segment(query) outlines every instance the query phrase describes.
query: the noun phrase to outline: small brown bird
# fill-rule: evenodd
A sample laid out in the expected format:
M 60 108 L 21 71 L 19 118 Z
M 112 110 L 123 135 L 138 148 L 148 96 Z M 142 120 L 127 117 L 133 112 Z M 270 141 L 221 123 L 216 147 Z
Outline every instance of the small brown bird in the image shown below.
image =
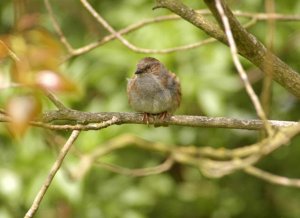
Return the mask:
M 128 80 L 127 91 L 128 98 L 130 106 L 136 111 L 145 113 L 143 120 L 149 123 L 149 115 L 159 115 L 160 119 L 165 119 L 169 115 L 170 115 L 179 107 L 181 99 L 181 94 L 180 83 L 178 79 L 174 73 L 169 72 L 167 68 L 158 60 L 154 58 L 150 57 L 146 57 L 139 61 L 137 65 L 137 69 L 133 78 Z

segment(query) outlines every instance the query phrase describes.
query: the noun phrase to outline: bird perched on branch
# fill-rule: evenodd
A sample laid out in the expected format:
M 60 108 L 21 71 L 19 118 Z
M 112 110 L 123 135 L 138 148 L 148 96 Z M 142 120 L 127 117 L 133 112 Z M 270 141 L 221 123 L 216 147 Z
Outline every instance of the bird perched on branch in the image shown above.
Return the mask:
M 149 115 L 158 115 L 160 119 L 164 119 L 171 114 L 179 107 L 181 99 L 181 94 L 180 83 L 178 79 L 175 74 L 171 72 L 158 60 L 154 58 L 150 57 L 146 57 L 138 62 L 137 67 L 135 74 L 132 78 L 128 80 L 127 91 L 128 98 L 130 106 L 136 111 L 144 113 L 143 121 L 149 122 Z

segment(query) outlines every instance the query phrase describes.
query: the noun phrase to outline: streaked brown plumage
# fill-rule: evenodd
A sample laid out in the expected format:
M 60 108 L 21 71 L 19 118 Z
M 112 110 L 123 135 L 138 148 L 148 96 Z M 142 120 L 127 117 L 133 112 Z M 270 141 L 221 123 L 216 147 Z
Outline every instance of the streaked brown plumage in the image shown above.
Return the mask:
M 161 116 L 159 117 L 165 118 L 167 114 L 171 114 L 180 106 L 181 96 L 180 83 L 178 79 L 174 73 L 169 72 L 165 66 L 161 62 L 154 58 L 150 57 L 146 57 L 139 61 L 137 65 L 137 69 L 132 79 L 129 79 L 127 87 L 127 92 L 129 103 L 135 111 L 146 113 L 144 117 L 148 123 L 148 115 L 153 114 L 157 114 Z

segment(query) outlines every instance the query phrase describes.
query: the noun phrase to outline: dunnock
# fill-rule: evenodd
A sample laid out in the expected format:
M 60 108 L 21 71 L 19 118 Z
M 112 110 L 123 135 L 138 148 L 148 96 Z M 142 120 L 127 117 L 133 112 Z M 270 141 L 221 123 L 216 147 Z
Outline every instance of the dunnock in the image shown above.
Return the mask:
M 166 116 L 171 114 L 180 106 L 181 96 L 180 83 L 178 79 L 175 74 L 168 71 L 168 70 L 161 62 L 154 58 L 150 57 L 146 57 L 139 61 L 137 65 L 137 69 L 133 78 L 128 80 L 127 92 L 129 103 L 134 110 L 139 112 L 143 112 L 144 114 L 143 120 L 149 123 L 149 115 L 159 115 L 160 118 L 165 119 Z

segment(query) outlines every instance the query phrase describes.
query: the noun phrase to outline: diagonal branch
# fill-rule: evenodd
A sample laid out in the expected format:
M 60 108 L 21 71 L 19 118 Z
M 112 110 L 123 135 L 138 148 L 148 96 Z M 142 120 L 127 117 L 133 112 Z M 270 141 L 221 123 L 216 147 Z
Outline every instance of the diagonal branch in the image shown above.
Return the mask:
M 98 13 L 97 12 L 89 3 L 87 0 L 80 0 L 80 1 L 85 9 L 96 19 L 98 23 L 99 23 L 112 34 L 123 44 L 127 47 L 133 51 L 141 53 L 152 53 L 152 51 L 147 50 L 149 49 L 139 48 L 137 47 L 131 43 L 127 40 L 118 32 Z
M 45 94 L 54 105 L 60 110 L 68 110 L 66 106 L 52 93 L 49 91 L 45 90 L 44 92 Z
M 300 75 L 292 69 L 281 60 L 274 54 L 269 50 L 257 39 L 244 28 L 235 17 L 230 9 L 226 3 L 222 0 L 222 3 L 224 10 L 225 15 L 228 17 L 235 41 L 237 44 L 239 52 L 249 60 L 261 69 L 264 73 L 268 74 L 270 69 L 274 69 L 273 75 L 275 81 L 282 85 L 293 94 L 299 98 L 300 98 Z M 216 18 L 220 26 L 223 28 L 222 19 L 215 4 L 215 0 L 204 0 L 204 1 L 210 9 Z
M 74 50 L 70 43 L 68 41 L 60 27 L 60 26 L 55 16 L 54 15 L 51 5 L 49 1 L 50 0 L 44 0 L 44 3 L 49 14 L 51 19 L 51 21 L 54 27 L 60 38 L 60 41 L 64 44 L 67 49 L 69 53 L 73 53 Z
M 38 193 L 32 204 L 32 205 L 26 214 L 24 218 L 32 218 L 38 209 L 42 200 L 46 193 L 51 183 L 62 164 L 65 157 L 73 144 L 81 132 L 76 130 L 75 131 L 74 130 L 65 144 L 62 148 L 57 159 L 53 165 L 44 183 Z
M 77 130 L 73 130 L 69 138 L 62 148 L 48 175 L 48 176 L 45 181 L 33 202 L 31 207 L 26 214 L 24 218 L 29 218 L 33 217 L 37 210 L 38 210 L 39 206 L 51 183 L 62 164 L 64 159 L 74 143 L 78 137 L 81 131 Z M 102 123 L 102 127 L 100 128 L 104 128 L 114 124 L 118 120 L 114 117 L 110 120 L 108 120 Z
M 244 25 L 245 29 L 253 25 L 258 21 L 270 20 L 289 21 L 296 21 L 300 20 L 300 15 L 287 15 L 274 13 L 270 14 L 258 13 L 253 13 L 236 11 L 234 14 L 241 17 L 244 17 L 252 19 L 248 23 Z M 175 20 L 181 19 L 179 15 L 164 15 L 153 18 L 144 20 L 130 25 L 125 28 L 118 31 L 121 35 L 124 35 L 134 31 L 147 25 L 164 21 Z M 185 45 L 171 48 L 161 49 L 147 49 L 145 53 L 159 54 L 163 54 L 197 48 L 210 42 L 216 41 L 216 38 L 208 38 L 208 39 L 190 44 Z M 116 39 L 115 34 L 110 34 L 97 41 L 73 50 L 67 55 L 66 59 L 86 53 L 115 39 Z M 204 15 L 211 15 L 210 11 L 206 10 L 197 10 L 197 13 Z M 59 36 L 62 33 L 57 32 Z
M 284 87 L 296 97 L 300 98 L 300 75 L 276 56 L 265 48 L 266 47 L 251 34 L 240 24 L 226 4 L 224 2 L 224 11 L 229 20 L 232 31 L 239 53 L 250 61 L 264 72 L 267 64 L 272 69 L 274 69 L 273 75 L 273 79 Z M 224 33 L 218 26 L 201 15 L 194 10 L 188 7 L 178 0 L 156 0 L 157 7 L 166 8 L 170 10 L 184 19 L 201 29 L 209 35 L 227 45 L 229 44 Z M 223 27 L 221 19 L 215 5 L 214 0 L 204 0 L 204 1 L 217 19 L 221 27 Z
M 251 166 L 249 166 L 245 168 L 244 171 L 245 172 L 249 174 L 264 180 L 271 183 L 279 185 L 291 187 L 295 187 L 300 188 L 300 179 L 294 179 L 276 175 L 273 174 L 262 170 L 258 168 Z
M 255 108 L 258 115 L 263 121 L 266 130 L 269 135 L 272 134 L 272 130 L 270 126 L 267 122 L 267 117 L 260 103 L 259 99 L 255 93 L 249 81 L 247 74 L 239 60 L 237 50 L 236 44 L 232 33 L 230 24 L 229 23 L 228 18 L 225 14 L 223 6 L 221 0 L 215 0 L 216 2 L 216 7 L 221 17 L 221 18 L 227 38 L 232 56 L 234 64 L 245 86 L 247 92 Z

